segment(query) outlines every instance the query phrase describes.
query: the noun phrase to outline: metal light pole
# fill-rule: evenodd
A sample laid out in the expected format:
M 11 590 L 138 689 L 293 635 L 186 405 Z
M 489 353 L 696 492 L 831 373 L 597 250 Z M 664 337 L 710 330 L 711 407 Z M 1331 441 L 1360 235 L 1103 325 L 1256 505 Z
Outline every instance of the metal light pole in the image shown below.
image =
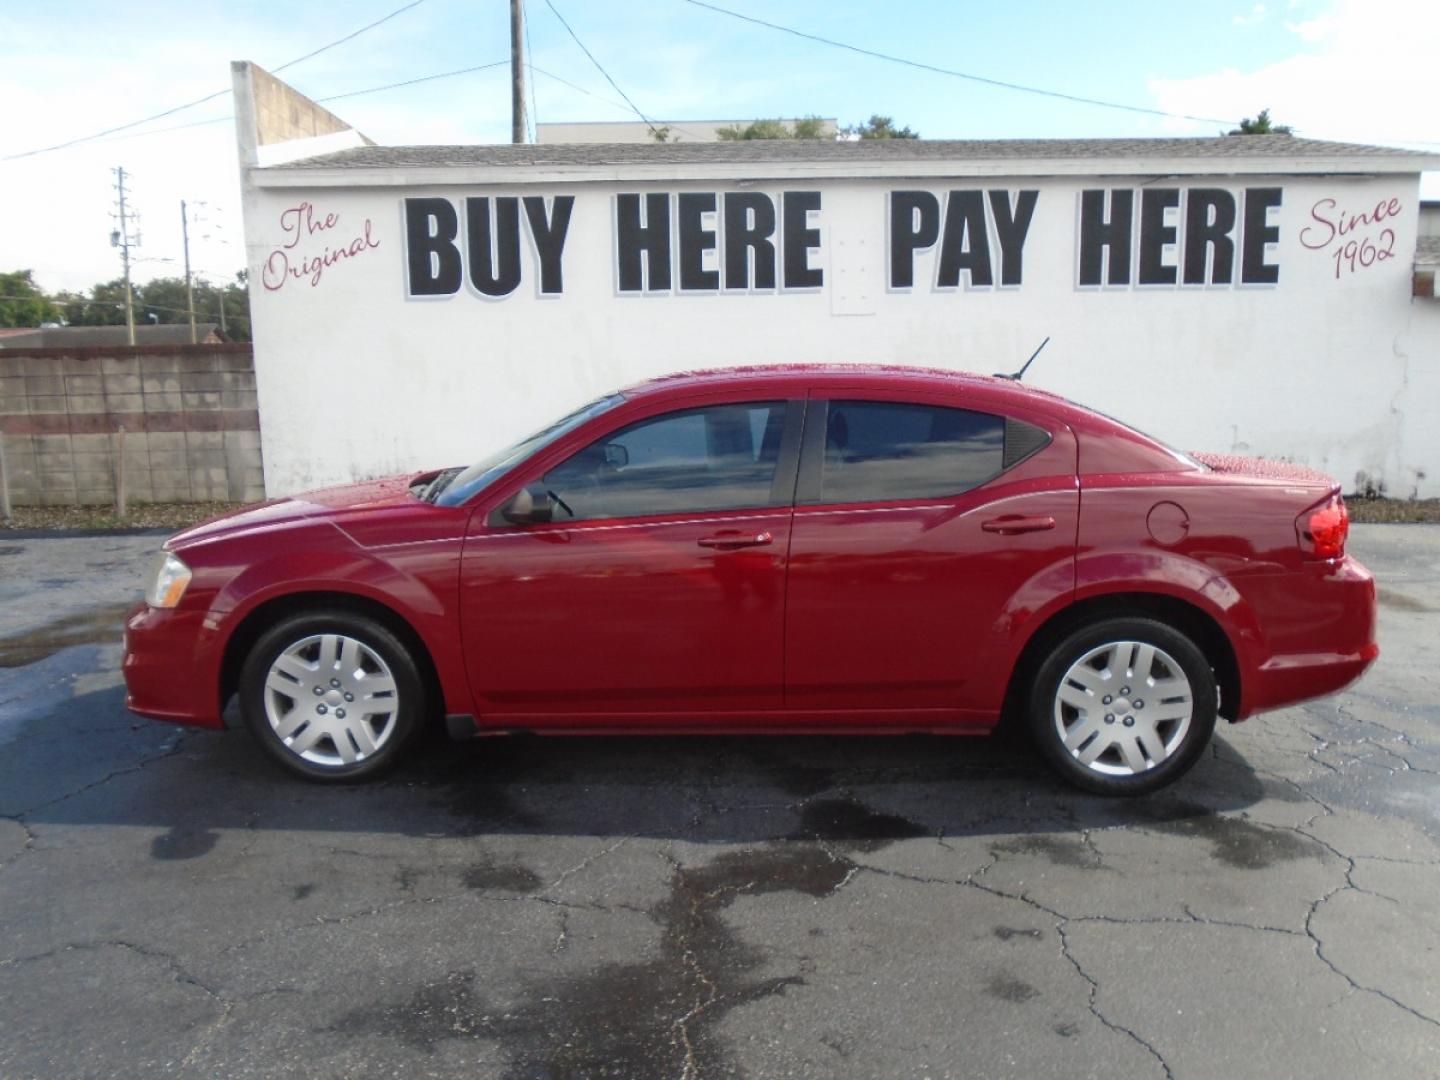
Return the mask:
M 133 291 L 131 283 L 129 221 L 127 214 L 125 183 L 125 173 L 123 167 L 116 167 L 119 217 L 120 227 L 117 234 L 112 235 L 112 243 L 120 248 L 124 275 L 125 291 L 125 307 L 128 345 L 136 345 L 134 315 Z
M 185 200 L 181 200 L 182 222 L 182 234 L 187 305 L 191 344 L 197 344 L 197 334 L 188 233 L 188 213 Z
M 523 23 L 522 0 L 510 0 L 512 99 L 512 144 L 522 144 L 526 142 L 524 75 L 522 60 L 523 52 Z

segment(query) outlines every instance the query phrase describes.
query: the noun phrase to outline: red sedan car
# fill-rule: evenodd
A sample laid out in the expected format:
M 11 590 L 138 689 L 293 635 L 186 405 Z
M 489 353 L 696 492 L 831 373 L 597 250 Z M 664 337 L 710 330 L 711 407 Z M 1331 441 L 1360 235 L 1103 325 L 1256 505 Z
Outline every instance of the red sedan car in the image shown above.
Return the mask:
M 190 529 L 168 540 L 150 595 L 127 616 L 124 668 L 130 709 L 149 717 L 217 729 L 232 694 L 248 727 L 277 761 L 307 778 L 351 781 L 389 766 L 426 719 L 444 714 L 453 733 L 986 733 L 1007 713 L 1023 719 L 1046 758 L 1068 779 L 1097 792 L 1138 795 L 1176 779 L 1197 761 L 1219 716 L 1234 720 L 1344 688 L 1376 658 L 1374 579 L 1344 551 L 1348 517 L 1335 482 L 1305 468 L 1251 460 L 1185 456 L 1105 416 L 1008 380 L 906 368 L 805 366 L 729 370 L 664 377 L 587 404 L 544 430 L 470 467 L 382 480 L 270 501 Z

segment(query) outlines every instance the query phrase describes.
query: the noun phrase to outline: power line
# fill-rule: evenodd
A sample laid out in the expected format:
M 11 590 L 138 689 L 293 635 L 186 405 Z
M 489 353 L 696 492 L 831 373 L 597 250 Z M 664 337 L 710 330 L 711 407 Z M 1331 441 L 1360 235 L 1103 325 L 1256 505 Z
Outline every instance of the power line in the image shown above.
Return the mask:
M 438 73 L 403 81 L 313 99 L 319 104 L 350 98 L 491 69 L 508 64 L 508 59 L 446 72 Z M 234 114 L 228 114 L 223 116 L 125 135 L 120 135 L 111 141 L 169 133 L 234 120 Z
M 683 0 L 692 5 L 807 40 L 846 50 L 857 54 L 900 64 L 917 69 L 991 86 L 1077 103 L 1149 115 L 1207 123 L 1227 125 L 1236 121 L 1167 112 L 1163 110 L 1114 102 L 1019 84 L 928 64 L 827 38 L 757 18 L 701 0 Z
M 0 157 L 1 162 L 21 159 L 66 148 L 143 125 L 178 113 L 208 102 L 231 92 L 230 88 L 225 88 L 186 103 L 138 120 L 119 125 L 88 135 L 79 137 L 54 145 Z M 345 36 L 274 68 L 273 72 L 279 72 L 345 43 L 370 30 L 425 2 L 425 0 L 412 0 L 408 4 Z
M 272 69 L 272 73 L 277 73 L 321 54 L 340 45 L 348 42 L 368 31 L 377 27 L 422 4 L 426 0 L 411 0 L 413 1 L 387 14 L 379 19 L 356 30 L 347 35 L 277 67 Z
M 326 103 L 343 99 L 384 91 L 491 69 L 509 64 L 508 60 L 494 62 L 441 73 L 433 74 L 395 83 L 348 92 L 315 99 L 317 103 Z
M 652 133 L 656 132 L 654 125 L 624 92 L 579 38 L 556 8 L 552 0 L 546 0 L 547 5 L 555 16 L 596 68 L 623 99 L 634 113 L 644 121 Z

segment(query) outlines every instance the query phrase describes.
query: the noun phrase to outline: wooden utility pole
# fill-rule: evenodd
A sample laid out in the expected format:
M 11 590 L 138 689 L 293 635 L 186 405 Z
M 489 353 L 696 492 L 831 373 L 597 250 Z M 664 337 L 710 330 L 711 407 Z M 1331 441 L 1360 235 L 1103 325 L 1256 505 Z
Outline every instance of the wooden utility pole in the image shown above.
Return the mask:
M 127 209 L 125 185 L 125 173 L 123 167 L 117 167 L 115 171 L 117 182 L 119 221 L 119 230 L 112 237 L 113 244 L 121 249 L 125 288 L 125 307 L 128 345 L 136 345 L 134 314 L 133 291 L 131 282 L 129 220 Z
M 526 134 L 523 56 L 523 19 L 522 0 L 510 0 L 512 92 L 512 144 L 522 144 L 527 141 Z
M 197 344 L 197 334 L 188 233 L 188 212 L 185 200 L 181 200 L 182 220 L 182 240 L 183 244 L 187 307 L 191 344 Z

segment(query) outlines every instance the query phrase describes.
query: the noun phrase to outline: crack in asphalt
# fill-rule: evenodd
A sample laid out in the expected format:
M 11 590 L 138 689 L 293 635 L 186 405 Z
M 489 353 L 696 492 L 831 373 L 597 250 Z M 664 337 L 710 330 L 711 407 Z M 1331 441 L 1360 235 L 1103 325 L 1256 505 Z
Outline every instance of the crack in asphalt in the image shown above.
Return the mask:
M 1313 928 L 1313 920 L 1320 908 L 1336 895 L 1355 887 L 1348 884 L 1333 890 L 1311 904 L 1305 922 L 1306 933 L 1313 943 L 1314 955 L 1332 971 L 1343 979 L 1352 989 L 1374 995 L 1420 1020 L 1433 1026 L 1440 1027 L 1440 1020 L 1426 1014 L 1399 1000 L 1380 988 L 1366 985 L 1361 983 L 1331 960 L 1325 953 L 1321 937 Z
M 181 728 L 176 731 L 171 740 L 160 752 L 138 760 L 61 795 L 27 808 L 12 816 L 12 820 L 21 820 L 41 811 L 68 801 L 95 789 L 103 786 L 120 777 L 141 771 L 153 764 L 174 756 L 180 752 L 188 741 L 198 733 L 193 729 Z
M 1065 921 L 1061 920 L 1055 927 L 1061 943 L 1061 953 L 1083 980 L 1089 984 L 1088 1008 L 1098 1021 L 1108 1029 L 1126 1036 L 1149 1053 L 1155 1060 L 1168 1080 L 1174 1080 L 1174 1073 L 1162 1054 L 1153 1045 L 1134 1030 L 1108 1018 L 1100 1008 L 1097 1001 L 1100 990 L 1100 982 L 1088 973 L 1071 951 Z

